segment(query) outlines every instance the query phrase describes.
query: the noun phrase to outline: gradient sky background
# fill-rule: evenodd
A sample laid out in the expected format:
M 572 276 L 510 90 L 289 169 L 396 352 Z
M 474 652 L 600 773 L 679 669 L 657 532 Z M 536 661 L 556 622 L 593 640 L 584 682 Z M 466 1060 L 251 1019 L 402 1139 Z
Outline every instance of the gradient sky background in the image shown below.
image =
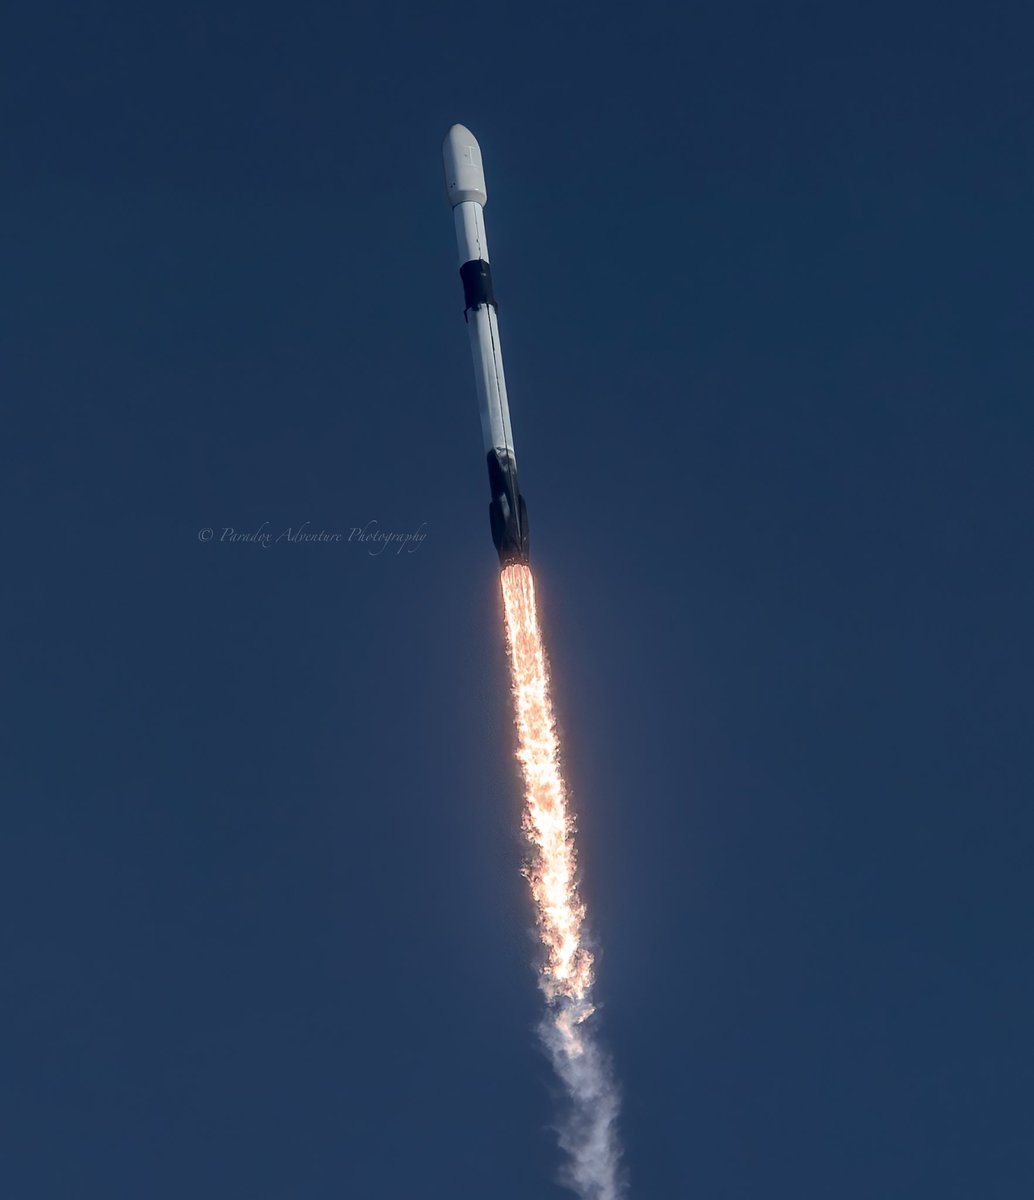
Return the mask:
M 924 3 L 490 4 L 16 3 L 6 5 L 0 55 L 4 622 L 0 1191 L 11 1200 L 556 1200 L 552 1081 L 532 1031 L 539 1012 L 517 826 L 519 803 L 480 435 L 439 145 L 452 121 L 469 124 L 484 147 L 490 197 L 487 213 L 517 443 L 599 961 L 604 1030 L 626 1095 L 622 1127 L 634 1200 L 1014 1200 L 1034 1194 L 1032 537 L 1032 34 L 1029 4 Z M 200 545 L 202 527 L 350 529 L 373 519 L 385 530 L 429 532 L 417 554 L 371 556 L 359 546 Z

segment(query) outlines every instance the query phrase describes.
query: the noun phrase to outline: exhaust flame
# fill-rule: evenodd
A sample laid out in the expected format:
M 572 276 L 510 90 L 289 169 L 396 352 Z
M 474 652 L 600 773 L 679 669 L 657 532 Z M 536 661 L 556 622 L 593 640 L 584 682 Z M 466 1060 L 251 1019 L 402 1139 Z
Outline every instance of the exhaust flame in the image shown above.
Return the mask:
M 621 1193 L 615 1125 L 619 1102 L 607 1059 L 587 1023 L 592 1015 L 593 956 L 585 944 L 585 907 L 578 895 L 573 822 L 567 804 L 532 575 L 526 564 L 512 564 L 502 569 L 501 580 L 520 762 L 526 786 L 522 825 L 532 851 L 524 871 L 531 888 L 540 938 L 546 954 L 538 981 L 548 1006 L 539 1032 L 571 1102 L 571 1111 L 559 1138 L 569 1156 L 566 1183 L 586 1200 L 616 1200 Z

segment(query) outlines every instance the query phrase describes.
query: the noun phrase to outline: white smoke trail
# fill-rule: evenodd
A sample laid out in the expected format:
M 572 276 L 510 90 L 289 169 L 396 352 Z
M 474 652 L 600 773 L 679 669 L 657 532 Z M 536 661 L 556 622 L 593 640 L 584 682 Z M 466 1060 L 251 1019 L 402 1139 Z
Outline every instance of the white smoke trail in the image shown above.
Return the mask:
M 522 824 L 532 852 L 524 872 L 531 887 L 545 960 L 538 980 L 548 1007 L 539 1031 L 552 1063 L 567 1092 L 570 1106 L 560 1131 L 560 1143 L 568 1157 L 563 1182 L 586 1200 L 617 1200 L 622 1194 L 616 1124 L 619 1100 L 609 1063 L 592 1030 L 593 956 L 584 943 L 585 908 L 578 894 L 573 822 L 567 804 L 532 576 L 528 566 L 513 564 L 503 569 L 501 579 L 518 738 L 518 755 L 525 781 L 525 803 Z
M 619 1097 L 607 1059 L 589 1028 L 574 1028 L 578 1018 L 562 1006 L 554 1005 L 540 1026 L 540 1033 L 555 1070 L 567 1089 L 572 1104 L 559 1133 L 559 1140 L 569 1159 L 564 1171 L 564 1182 L 587 1200 L 616 1200 L 623 1192 L 619 1171 L 619 1150 L 616 1125 L 619 1108 Z

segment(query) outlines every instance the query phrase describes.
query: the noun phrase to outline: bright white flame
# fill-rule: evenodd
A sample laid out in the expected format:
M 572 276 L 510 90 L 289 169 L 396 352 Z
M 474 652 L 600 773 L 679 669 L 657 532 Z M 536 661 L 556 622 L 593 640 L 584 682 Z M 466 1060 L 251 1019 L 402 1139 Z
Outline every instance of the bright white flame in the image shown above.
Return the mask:
M 539 1030 L 552 1062 L 571 1099 L 571 1111 L 559 1138 L 570 1159 L 565 1182 L 587 1200 L 615 1200 L 621 1193 L 615 1125 L 619 1101 L 606 1058 L 586 1023 L 592 1015 L 593 957 L 584 943 L 585 908 L 578 895 L 573 823 L 567 804 L 532 576 L 528 566 L 513 563 L 502 570 L 501 580 L 518 739 L 518 755 L 525 782 L 525 803 L 522 824 L 532 851 L 524 872 L 531 887 L 540 937 L 546 953 L 538 983 L 547 1001 L 547 1013 Z

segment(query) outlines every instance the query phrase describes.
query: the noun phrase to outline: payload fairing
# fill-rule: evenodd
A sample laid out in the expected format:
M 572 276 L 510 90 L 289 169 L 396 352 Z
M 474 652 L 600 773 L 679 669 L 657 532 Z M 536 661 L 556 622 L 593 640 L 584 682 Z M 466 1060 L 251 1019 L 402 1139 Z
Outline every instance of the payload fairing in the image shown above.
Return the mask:
M 481 152 L 477 140 L 463 125 L 452 125 L 442 145 L 448 198 L 453 209 L 465 303 L 464 315 L 468 325 L 487 461 L 491 495 L 490 514 L 492 537 L 502 565 L 528 561 L 528 524 L 525 502 L 519 491 L 513 437 L 511 429 L 484 217 L 487 196 Z

